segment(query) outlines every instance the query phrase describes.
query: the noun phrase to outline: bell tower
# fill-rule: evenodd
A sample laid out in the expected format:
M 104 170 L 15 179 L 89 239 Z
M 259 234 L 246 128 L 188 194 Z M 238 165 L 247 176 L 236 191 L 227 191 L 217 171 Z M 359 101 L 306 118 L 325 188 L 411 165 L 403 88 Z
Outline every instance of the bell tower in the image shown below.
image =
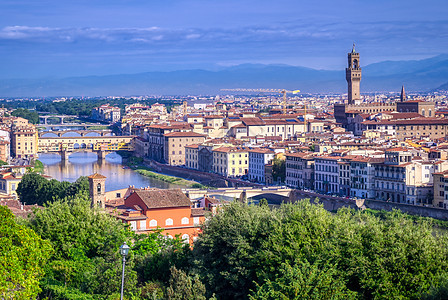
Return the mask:
M 356 53 L 355 48 L 355 44 L 353 44 L 352 50 L 348 55 L 348 66 L 346 69 L 346 78 L 348 85 L 348 104 L 355 104 L 357 105 L 361 103 L 360 90 L 361 73 L 360 62 L 360 57 L 359 53 Z
M 95 174 L 88 176 L 89 186 L 89 193 L 91 201 L 91 206 L 94 207 L 99 207 L 104 209 L 105 207 L 106 196 L 105 193 L 105 185 L 106 177 L 100 174 L 96 173 Z

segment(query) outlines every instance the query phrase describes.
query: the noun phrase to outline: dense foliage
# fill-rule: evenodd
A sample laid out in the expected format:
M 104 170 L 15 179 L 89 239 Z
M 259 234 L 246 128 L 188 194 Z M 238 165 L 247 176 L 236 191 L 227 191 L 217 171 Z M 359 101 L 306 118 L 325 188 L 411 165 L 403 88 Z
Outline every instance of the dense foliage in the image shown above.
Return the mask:
M 78 99 L 75 98 L 64 101 L 60 101 L 54 102 L 50 100 L 26 101 L 16 100 L 4 102 L 2 103 L 5 107 L 22 111 L 28 111 L 28 109 L 32 109 L 38 112 L 44 112 L 53 114 L 74 115 L 87 117 L 91 115 L 92 109 L 104 104 L 108 104 L 120 107 L 124 113 L 125 105 L 135 103 L 137 100 L 132 98 L 102 99 L 101 98 L 95 99 Z M 137 102 L 147 105 L 151 105 L 157 102 L 167 105 L 166 106 L 169 113 L 172 106 L 181 104 L 181 100 L 171 99 L 167 100 L 161 99 L 147 99 L 145 100 L 139 100 Z M 38 116 L 36 112 L 30 112 L 37 117 L 36 125 L 38 122 Z M 20 115 L 20 116 L 25 118 L 24 116 Z
M 45 277 L 42 284 L 45 296 L 58 299 L 65 299 L 65 294 L 73 294 L 82 299 L 90 295 L 110 295 L 118 291 L 121 283 L 121 257 L 118 250 L 119 246 L 131 236 L 130 231 L 114 218 L 90 206 L 90 201 L 86 195 L 79 195 L 75 197 L 70 197 L 52 202 L 44 209 L 37 211 L 30 223 L 31 228 L 51 243 L 55 251 L 50 261 L 45 267 Z M 126 269 L 126 290 L 131 293 L 136 291 L 136 273 L 133 269 L 132 255 L 127 262 L 130 267 Z
M 35 204 L 42 205 L 54 199 L 61 199 L 67 196 L 72 196 L 84 191 L 88 191 L 89 186 L 87 177 L 81 177 L 73 183 L 71 183 L 64 181 L 61 182 L 54 179 L 49 180 L 38 174 L 33 172 L 24 175 L 16 190 L 20 200 L 27 204 Z
M 30 123 L 34 124 L 38 124 L 39 122 L 39 116 L 37 112 L 28 110 L 28 109 L 19 108 L 10 113 L 13 115 L 11 116 L 21 117 L 28 120 Z
M 286 173 L 286 162 L 284 159 L 278 158 L 277 157 L 273 159 L 273 164 L 272 173 L 274 181 L 284 182 L 285 181 Z
M 283 205 L 278 209 L 271 210 L 265 206 L 249 206 L 239 203 L 235 203 L 213 218 L 204 226 L 202 235 L 193 249 L 195 265 L 202 280 L 206 285 L 208 293 L 214 292 L 220 298 L 284 299 L 317 299 L 374 298 L 403 299 L 418 298 L 441 278 L 448 275 L 448 246 L 446 236 L 435 233 L 430 222 L 423 220 L 414 221 L 406 215 L 398 212 L 384 214 L 381 218 L 367 212 L 342 209 L 335 214 L 325 211 L 322 207 L 303 201 L 294 205 Z
M 272 210 L 263 200 L 258 207 L 237 202 L 225 207 L 203 225 L 203 231 L 192 249 L 179 238 L 173 239 L 165 238 L 162 229 L 146 235 L 138 235 L 112 216 L 92 207 L 84 189 L 77 187 L 78 194 L 46 203 L 45 209 L 37 210 L 27 225 L 49 243 L 54 250 L 49 261 L 43 268 L 45 275 L 40 281 L 42 299 L 118 299 L 121 280 L 121 259 L 118 248 L 125 240 L 132 248 L 127 259 L 125 287 L 126 299 L 385 299 L 443 299 L 448 297 L 448 240 L 446 236 L 447 223 L 426 218 L 414 217 L 398 212 L 357 211 L 343 208 L 336 213 L 327 212 L 322 206 L 303 201 L 295 204 L 286 204 Z M 80 180 L 77 185 L 82 186 L 84 181 Z
M 11 211 L 5 206 L 0 206 L 0 299 L 34 299 L 40 291 L 39 285 L 39 281 L 44 274 L 43 268 L 51 254 L 52 249 L 49 242 L 43 240 L 31 229 L 17 223 Z

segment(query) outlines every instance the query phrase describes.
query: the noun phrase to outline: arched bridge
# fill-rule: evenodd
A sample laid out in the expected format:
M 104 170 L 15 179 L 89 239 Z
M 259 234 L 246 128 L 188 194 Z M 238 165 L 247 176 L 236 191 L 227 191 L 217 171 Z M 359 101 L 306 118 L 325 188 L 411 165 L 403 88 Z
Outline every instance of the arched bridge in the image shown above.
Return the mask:
M 112 132 L 112 130 L 66 130 L 62 131 L 53 131 L 39 132 L 39 138 L 46 137 L 73 137 L 80 136 L 78 137 L 91 136 L 110 136 Z
M 59 153 L 63 159 L 67 159 L 71 152 L 85 151 L 98 152 L 98 159 L 103 159 L 107 153 L 118 151 L 134 151 L 134 136 L 80 136 L 78 137 L 41 137 L 38 141 L 38 153 Z
M 284 187 L 274 186 L 273 187 L 253 188 L 250 187 L 246 188 L 219 188 L 211 190 L 197 189 L 181 189 L 190 199 L 197 199 L 203 197 L 204 195 L 211 196 L 224 196 L 237 199 L 243 200 L 257 196 L 266 194 L 272 194 L 281 196 L 289 198 L 291 193 L 292 189 Z

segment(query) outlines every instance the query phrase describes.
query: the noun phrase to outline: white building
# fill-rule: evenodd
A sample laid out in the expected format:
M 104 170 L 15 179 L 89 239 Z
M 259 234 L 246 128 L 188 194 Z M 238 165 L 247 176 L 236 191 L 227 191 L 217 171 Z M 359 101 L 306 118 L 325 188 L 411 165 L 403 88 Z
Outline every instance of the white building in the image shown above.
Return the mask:
M 265 165 L 269 163 L 274 157 L 274 153 L 272 150 L 259 148 L 260 149 L 252 149 L 248 151 L 249 156 L 249 160 L 248 173 L 249 179 L 255 181 L 259 183 L 266 183 L 265 172 Z
M 342 158 L 338 157 L 326 156 L 315 157 L 315 182 L 314 186 L 316 191 L 322 193 L 326 193 L 339 194 L 339 167 L 338 162 Z
M 350 174 L 351 178 L 350 183 L 350 196 L 365 199 L 371 199 L 375 198 L 375 163 L 379 163 L 384 162 L 384 159 L 378 158 L 358 157 L 351 160 L 350 165 Z

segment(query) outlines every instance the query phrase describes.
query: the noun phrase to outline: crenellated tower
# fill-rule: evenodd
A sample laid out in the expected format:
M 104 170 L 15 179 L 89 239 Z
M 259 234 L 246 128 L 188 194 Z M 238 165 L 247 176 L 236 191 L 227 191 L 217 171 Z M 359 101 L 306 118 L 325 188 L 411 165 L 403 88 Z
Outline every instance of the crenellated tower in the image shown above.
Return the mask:
M 356 105 L 361 103 L 360 88 L 361 75 L 360 60 L 360 55 L 355 50 L 355 43 L 353 46 L 352 50 L 348 55 L 348 66 L 346 69 L 346 78 L 348 85 L 348 104 L 356 104 Z

